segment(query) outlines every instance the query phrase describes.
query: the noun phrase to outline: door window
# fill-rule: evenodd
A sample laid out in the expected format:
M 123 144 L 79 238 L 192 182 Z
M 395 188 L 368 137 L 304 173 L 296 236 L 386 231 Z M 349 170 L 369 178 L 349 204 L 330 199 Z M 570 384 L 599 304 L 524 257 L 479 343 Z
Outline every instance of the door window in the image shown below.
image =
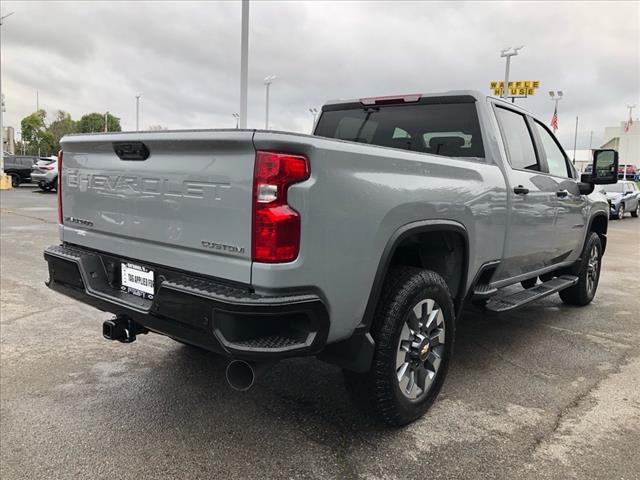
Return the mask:
M 567 178 L 569 176 L 566 158 L 562 150 L 546 127 L 545 127 L 535 120 L 535 124 L 541 139 L 547 162 L 549 173 L 553 175 Z
M 510 164 L 512 168 L 539 171 L 540 169 L 535 152 L 532 138 L 524 116 L 513 111 L 498 107 L 496 107 L 496 113 Z

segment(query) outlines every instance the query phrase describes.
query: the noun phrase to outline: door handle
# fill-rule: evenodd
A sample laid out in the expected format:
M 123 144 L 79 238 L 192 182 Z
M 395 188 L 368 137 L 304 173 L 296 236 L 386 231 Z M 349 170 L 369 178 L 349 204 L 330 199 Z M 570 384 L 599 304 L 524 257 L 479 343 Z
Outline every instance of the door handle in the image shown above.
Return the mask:
M 560 190 L 556 192 L 557 197 L 558 197 L 562 198 L 567 197 L 569 192 L 566 190 Z
M 513 188 L 514 193 L 518 195 L 524 195 L 529 193 L 529 189 L 522 186 L 523 185 L 519 185 Z

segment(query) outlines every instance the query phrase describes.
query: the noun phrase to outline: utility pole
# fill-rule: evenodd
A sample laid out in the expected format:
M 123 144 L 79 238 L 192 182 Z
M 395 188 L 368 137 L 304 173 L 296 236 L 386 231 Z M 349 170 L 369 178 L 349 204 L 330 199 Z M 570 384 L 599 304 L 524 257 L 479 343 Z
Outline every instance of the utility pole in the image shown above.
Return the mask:
M 563 99 L 563 91 L 549 91 L 550 100 L 554 101 L 555 105 L 554 111 L 554 115 L 552 119 L 551 125 L 555 133 L 558 129 L 558 118 L 557 114 L 558 110 L 558 102 Z
M 238 129 L 239 127 L 239 123 L 240 115 L 237 113 L 233 113 L 232 115 L 236 120 L 236 124 L 235 128 Z
M 318 110 L 315 108 L 309 108 L 309 112 L 313 115 L 313 119 L 312 132 L 312 134 L 315 127 L 316 121 L 316 117 L 318 113 Z
M 574 141 L 573 158 L 573 163 L 575 166 L 576 150 L 577 146 L 577 142 L 578 122 L 578 115 L 576 115 L 576 121 L 574 137 Z
M 4 168 L 4 138 L 3 115 L 5 108 L 4 94 L 2 94 L 1 72 L 0 74 L 0 190 L 7 190 L 11 188 L 11 182 L 9 177 L 5 175 Z M 11 12 L 3 16 L 0 15 L 0 49 L 2 44 L 1 39 L 1 27 L 5 19 L 13 14 L 15 12 Z M 0 73 L 2 70 L 0 64 Z M 1 53 L 0 55 L 0 61 L 1 59 Z
M 505 75 L 503 91 L 502 97 L 506 100 L 508 97 L 508 87 L 510 67 L 510 61 L 512 56 L 517 56 L 519 51 L 524 47 L 520 46 L 513 49 L 511 47 L 501 50 L 501 57 L 506 58 Z M 514 103 L 515 98 L 512 98 L 512 103 Z
M 591 151 L 592 147 L 593 131 L 590 131 L 589 150 L 590 149 Z
M 266 89 L 266 100 L 265 121 L 265 130 L 269 130 L 269 96 L 270 86 L 275 78 L 276 80 L 276 75 L 273 75 L 265 77 L 264 81 Z
M 39 91 L 36 91 L 36 112 L 39 112 L 40 108 L 39 110 Z
M 108 110 L 105 114 L 104 119 L 105 123 L 104 128 L 104 132 L 107 133 L 108 131 L 108 117 L 109 113 Z
M 141 95 L 142 94 L 137 94 L 136 97 L 136 131 L 139 131 L 139 103 Z
M 249 16 L 249 0 L 242 0 L 241 34 L 241 63 L 240 96 L 240 128 L 244 129 L 247 128 L 247 100 L 248 78 L 248 38 Z

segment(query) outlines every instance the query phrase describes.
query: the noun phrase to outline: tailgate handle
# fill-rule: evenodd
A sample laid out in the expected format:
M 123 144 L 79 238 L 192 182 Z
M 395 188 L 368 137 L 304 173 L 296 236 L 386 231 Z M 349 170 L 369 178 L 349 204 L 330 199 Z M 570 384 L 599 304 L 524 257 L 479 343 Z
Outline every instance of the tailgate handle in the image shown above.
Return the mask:
M 113 142 L 113 147 L 116 154 L 121 160 L 132 161 L 144 161 L 149 157 L 150 153 L 146 145 L 142 142 Z

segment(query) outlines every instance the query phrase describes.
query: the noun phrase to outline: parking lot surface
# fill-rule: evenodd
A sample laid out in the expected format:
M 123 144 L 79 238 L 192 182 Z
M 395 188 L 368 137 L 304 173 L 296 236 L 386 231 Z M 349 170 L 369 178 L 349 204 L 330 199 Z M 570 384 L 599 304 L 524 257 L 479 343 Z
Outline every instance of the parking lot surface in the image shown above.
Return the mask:
M 0 478 L 8 479 L 309 478 L 415 479 L 436 478 L 595 478 L 640 479 L 640 218 L 610 222 L 608 247 L 596 300 L 585 308 L 566 307 L 555 295 L 510 314 L 495 316 L 466 312 L 458 326 L 456 349 L 449 375 L 437 402 L 425 417 L 404 429 L 389 429 L 364 418 L 348 400 L 339 369 L 312 359 L 283 360 L 263 375 L 252 390 L 243 394 L 229 389 L 224 379 L 225 360 L 151 333 L 128 345 L 103 340 L 100 324 L 111 316 L 48 290 L 44 285 L 47 273 L 41 250 L 57 241 L 56 196 L 24 186 L 1 194 Z

